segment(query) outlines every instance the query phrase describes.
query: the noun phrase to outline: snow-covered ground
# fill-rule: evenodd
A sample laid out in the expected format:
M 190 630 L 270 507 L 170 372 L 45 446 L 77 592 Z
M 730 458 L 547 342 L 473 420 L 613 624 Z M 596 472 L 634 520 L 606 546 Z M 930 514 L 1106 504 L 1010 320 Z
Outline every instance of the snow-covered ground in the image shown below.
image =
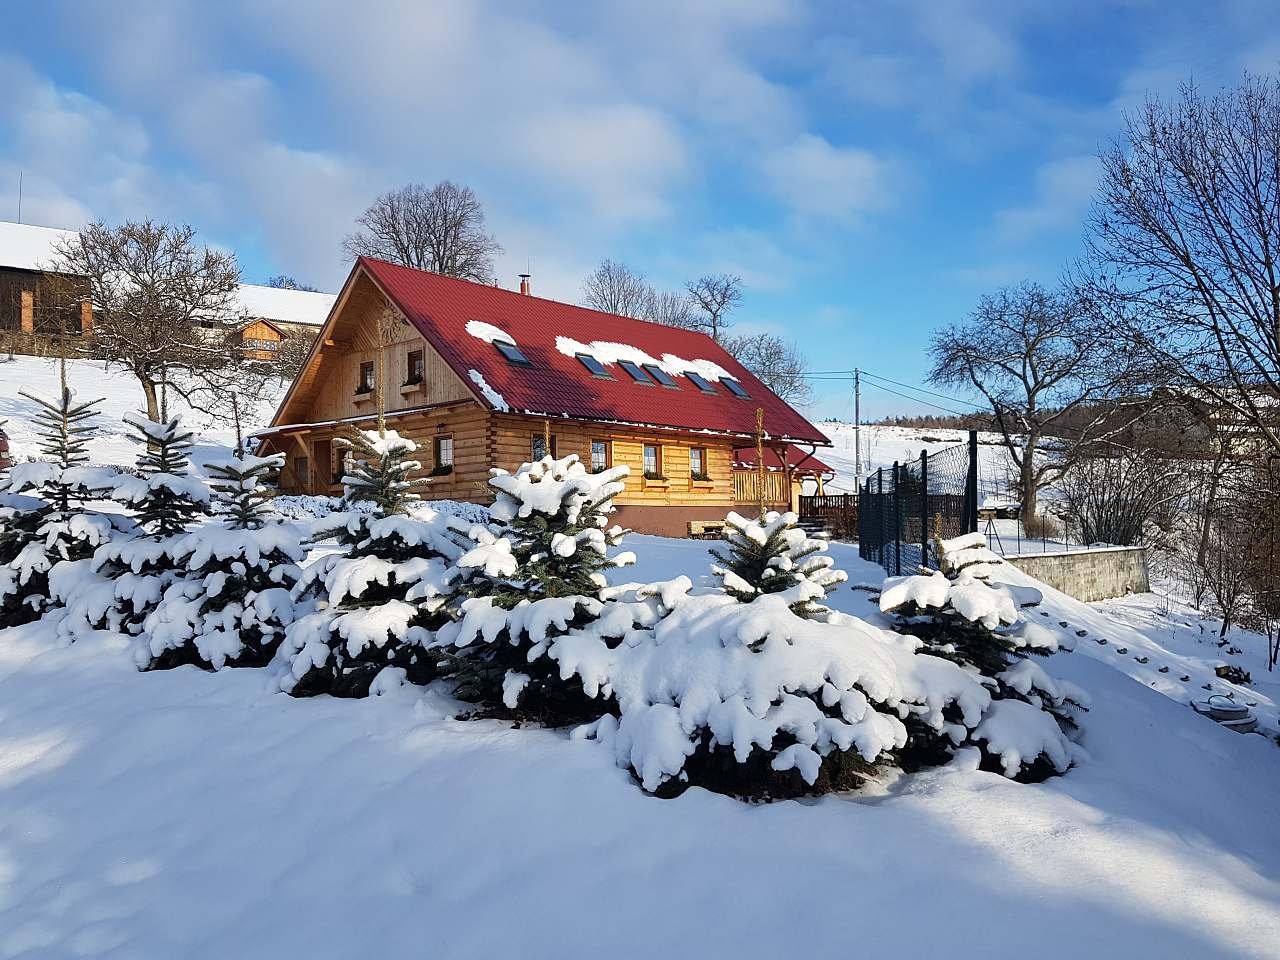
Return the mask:
M 130 373 L 117 368 L 107 369 L 101 361 L 68 360 L 68 382 L 80 401 L 100 399 L 97 432 L 88 442 L 90 457 L 95 464 L 134 466 L 140 442 L 122 420 L 125 414 L 146 410 L 141 385 Z M 21 357 L 0 357 L 0 420 L 10 439 L 13 456 L 17 459 L 38 458 L 36 425 L 33 419 L 39 408 L 30 400 L 17 394 L 20 389 L 48 398 L 54 398 L 60 390 L 57 362 L 41 358 Z M 199 440 L 192 459 L 198 464 L 224 454 L 235 442 L 234 429 L 190 409 L 178 396 L 170 394 L 169 413 L 182 415 L 187 426 L 197 432 Z M 246 434 L 269 422 L 278 401 L 274 398 L 254 411 L 245 428 Z M 287 385 L 279 383 L 277 393 L 281 398 Z
M 1083 719 L 1089 760 L 1063 777 L 1032 787 L 959 766 L 886 781 L 859 794 L 754 807 L 696 789 L 668 802 L 645 795 L 602 747 L 557 732 L 451 719 L 457 706 L 436 689 L 405 688 L 386 698 L 294 700 L 268 691 L 262 670 L 137 672 L 123 640 L 105 635 L 63 649 L 36 625 L 0 632 L 0 957 L 587 957 L 744 957 L 882 955 L 905 957 L 1274 957 L 1280 938 L 1280 752 L 1266 737 L 1227 732 L 1170 697 L 1130 657 L 1140 649 L 1172 661 L 1158 631 L 1046 590 L 1045 612 L 1089 634 L 1046 666 L 1091 691 L 1095 708 Z M 627 539 L 640 561 L 625 577 L 655 579 L 707 571 L 706 544 L 638 536 Z M 840 544 L 831 551 L 852 582 L 879 582 L 881 572 Z M 874 616 L 868 595 L 845 585 L 832 598 L 846 612 Z

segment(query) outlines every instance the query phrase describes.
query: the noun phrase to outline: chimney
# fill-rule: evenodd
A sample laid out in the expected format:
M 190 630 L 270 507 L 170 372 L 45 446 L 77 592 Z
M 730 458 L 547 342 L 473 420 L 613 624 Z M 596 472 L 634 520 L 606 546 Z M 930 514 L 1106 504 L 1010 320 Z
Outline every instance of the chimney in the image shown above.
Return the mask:
M 531 294 L 530 285 L 529 281 L 532 274 L 526 273 L 519 274 L 520 280 L 520 294 L 527 296 Z

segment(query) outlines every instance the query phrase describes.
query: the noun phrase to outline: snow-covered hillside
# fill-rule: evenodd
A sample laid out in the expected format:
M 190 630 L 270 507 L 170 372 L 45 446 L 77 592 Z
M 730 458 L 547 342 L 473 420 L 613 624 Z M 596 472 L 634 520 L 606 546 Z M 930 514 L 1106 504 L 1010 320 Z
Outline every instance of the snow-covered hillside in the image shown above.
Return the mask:
M 96 434 L 88 443 L 93 463 L 133 466 L 139 445 L 134 433 L 122 421 L 124 414 L 146 409 L 139 381 L 126 371 L 106 368 L 101 361 L 73 360 L 68 362 L 68 382 L 81 400 L 102 398 Z M 0 418 L 10 439 L 13 456 L 18 459 L 39 457 L 33 418 L 38 406 L 17 393 L 24 390 L 48 397 L 56 396 L 59 389 L 59 372 L 55 361 L 32 357 L 0 358 Z M 170 395 L 169 412 L 183 415 L 200 438 L 193 458 L 198 464 L 234 445 L 234 430 L 200 413 L 191 411 L 177 395 Z M 254 412 L 246 431 L 268 424 L 278 401 L 273 399 Z M 276 392 L 281 398 L 287 385 L 280 383 Z
M 1280 824 L 1272 813 L 1280 787 L 1280 754 L 1266 738 L 1230 733 L 1115 668 L 1087 639 L 1046 666 L 1093 694 L 1083 740 L 1091 758 L 1064 777 L 1030 787 L 960 764 L 816 802 L 752 806 L 695 789 L 672 801 L 641 793 L 603 747 L 556 732 L 450 719 L 460 706 L 434 688 L 404 688 L 385 698 L 295 700 L 268 691 L 263 671 L 137 673 L 125 641 L 102 634 L 67 648 L 31 626 L 0 632 L 0 955 L 11 957 L 531 957 L 753 957 L 869 955 L 1010 958 L 1273 957 L 1280 938 Z M 706 573 L 706 544 L 632 536 L 639 563 L 627 579 Z M 1092 632 L 1120 630 L 1102 612 L 1048 591 L 1044 608 L 1052 618 Z M 881 577 L 848 546 L 831 551 L 854 583 Z M 848 613 L 873 616 L 868 595 L 845 585 L 831 599 Z
M 904 463 L 917 460 L 925 450 L 932 456 L 940 451 L 968 442 L 968 431 L 936 428 L 921 428 L 879 425 L 863 425 L 861 429 L 862 473 L 864 477 L 875 472 L 879 468 L 890 468 L 896 462 Z M 852 492 L 856 490 L 855 430 L 852 424 L 839 421 L 821 421 L 817 425 L 832 441 L 832 448 L 817 450 L 818 457 L 834 469 L 838 477 L 826 487 L 830 492 Z M 1009 488 L 1012 475 L 1012 463 L 998 433 L 979 432 L 979 486 L 981 495 L 1003 493 Z

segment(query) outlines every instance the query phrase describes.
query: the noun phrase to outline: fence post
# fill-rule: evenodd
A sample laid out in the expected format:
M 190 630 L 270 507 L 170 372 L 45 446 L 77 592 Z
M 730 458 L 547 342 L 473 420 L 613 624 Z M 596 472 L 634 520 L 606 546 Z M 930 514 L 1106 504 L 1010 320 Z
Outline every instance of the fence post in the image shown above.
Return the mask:
M 965 533 L 977 532 L 978 528 L 977 496 L 978 492 L 978 463 L 977 430 L 970 430 L 968 442 L 969 446 L 969 466 L 966 486 L 965 509 Z
M 901 575 L 900 551 L 902 531 L 901 488 L 901 469 L 899 464 L 896 460 L 893 465 L 893 511 L 894 559 L 895 575 Z
M 879 530 L 879 540 L 877 561 L 883 565 L 885 558 L 885 542 L 886 538 L 884 501 L 883 496 L 883 467 L 877 469 L 877 515 Z
M 920 495 L 920 513 L 921 567 L 927 568 L 929 564 L 928 525 L 929 474 L 928 469 L 928 450 L 922 450 L 920 461 L 921 490 Z

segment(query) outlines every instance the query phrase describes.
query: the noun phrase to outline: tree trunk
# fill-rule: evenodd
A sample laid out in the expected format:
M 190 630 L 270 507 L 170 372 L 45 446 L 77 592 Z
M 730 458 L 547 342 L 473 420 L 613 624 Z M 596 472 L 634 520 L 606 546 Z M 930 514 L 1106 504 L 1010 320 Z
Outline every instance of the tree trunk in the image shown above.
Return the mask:
M 1203 568 L 1206 560 L 1209 544 L 1214 504 L 1225 458 L 1225 451 L 1220 451 L 1213 464 L 1209 487 L 1205 501 L 1202 516 L 1202 526 L 1197 554 L 1197 564 Z
M 1021 513 L 1024 523 L 1029 518 L 1034 521 L 1038 505 L 1038 491 L 1036 487 L 1034 475 L 1034 460 L 1037 436 L 1032 432 L 1027 438 L 1027 445 L 1024 451 L 1020 470 L 1021 500 Z
M 146 401 L 146 410 L 148 418 L 158 422 L 160 417 L 157 387 L 157 383 L 146 376 L 139 376 Z

